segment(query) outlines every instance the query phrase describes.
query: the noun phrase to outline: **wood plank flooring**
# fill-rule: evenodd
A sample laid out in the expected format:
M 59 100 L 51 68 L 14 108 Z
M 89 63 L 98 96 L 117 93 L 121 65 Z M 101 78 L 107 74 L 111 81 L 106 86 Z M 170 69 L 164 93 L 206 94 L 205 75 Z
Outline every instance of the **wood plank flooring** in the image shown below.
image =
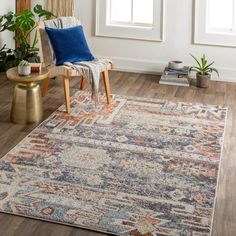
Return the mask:
M 210 88 L 206 89 L 200 89 L 193 86 L 187 88 L 174 86 L 158 85 L 158 76 L 132 73 L 116 72 L 110 72 L 111 92 L 115 94 L 153 98 L 157 98 L 168 99 L 174 101 L 195 102 L 199 103 L 216 104 L 223 106 L 228 106 L 229 110 L 228 114 L 223 156 L 222 160 L 216 206 L 214 219 L 213 236 L 236 236 L 236 83 L 228 83 L 211 81 Z M 81 229 L 21 217 L 4 214 L 0 214 L 0 236 L 102 236 L 103 234 Z M 0 75 L 0 158 L 18 143 L 30 132 L 38 125 L 16 125 L 9 122 L 10 108 L 14 84 L 6 80 L 5 75 Z M 49 91 L 43 101 L 46 118 L 61 105 L 64 101 L 62 80 L 58 79 L 51 82 Z M 73 78 L 71 81 L 71 92 L 72 94 L 80 88 L 80 78 Z M 103 83 L 101 79 L 101 90 L 104 91 Z

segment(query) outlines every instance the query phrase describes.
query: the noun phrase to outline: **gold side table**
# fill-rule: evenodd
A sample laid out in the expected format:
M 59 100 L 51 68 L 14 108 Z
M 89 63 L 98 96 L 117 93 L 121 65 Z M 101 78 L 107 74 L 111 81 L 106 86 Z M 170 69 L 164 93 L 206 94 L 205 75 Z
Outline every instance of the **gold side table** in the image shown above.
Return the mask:
M 32 73 L 28 76 L 22 76 L 18 75 L 17 67 L 13 67 L 7 71 L 7 75 L 8 79 L 18 83 L 15 87 L 11 110 L 11 122 L 19 124 L 26 124 L 37 123 L 43 120 L 43 115 L 42 102 L 41 95 L 41 91 L 40 86 L 37 82 L 41 81 L 48 77 L 49 72 L 46 68 L 42 68 L 41 73 Z

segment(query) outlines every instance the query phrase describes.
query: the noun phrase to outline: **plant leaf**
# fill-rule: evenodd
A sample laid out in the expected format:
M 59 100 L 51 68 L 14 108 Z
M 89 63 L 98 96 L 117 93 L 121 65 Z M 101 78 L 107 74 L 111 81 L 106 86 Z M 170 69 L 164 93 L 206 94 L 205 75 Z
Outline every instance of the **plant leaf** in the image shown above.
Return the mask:
M 219 78 L 219 73 L 217 69 L 213 68 L 208 69 L 212 72 L 210 73 L 215 72 L 218 76 Z
M 205 65 L 205 70 L 209 69 L 214 63 L 214 60 L 213 62 L 209 64 L 206 66 Z
M 201 72 L 201 69 L 197 67 L 194 66 L 189 68 L 189 73 L 191 73 L 193 71 L 197 72 Z
M 200 63 L 194 55 L 190 54 L 191 57 L 195 60 L 199 67 L 200 68 L 201 68 L 201 64 Z

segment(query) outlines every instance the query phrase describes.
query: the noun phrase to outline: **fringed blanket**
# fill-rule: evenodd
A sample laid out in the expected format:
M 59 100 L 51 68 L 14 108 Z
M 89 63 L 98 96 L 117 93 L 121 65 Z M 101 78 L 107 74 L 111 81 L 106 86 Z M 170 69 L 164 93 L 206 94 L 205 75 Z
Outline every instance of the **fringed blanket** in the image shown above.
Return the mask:
M 92 90 L 92 97 L 95 101 L 96 105 L 98 104 L 98 96 L 99 86 L 100 76 L 101 72 L 107 70 L 111 69 L 111 61 L 107 59 L 96 59 L 92 61 L 87 61 L 77 62 L 73 63 L 73 64 L 69 62 L 65 62 L 64 65 L 71 67 L 73 69 L 78 71 L 83 77 L 85 79 L 91 84 Z
M 63 64 L 73 69 L 78 71 L 91 85 L 92 89 L 92 99 L 93 97 L 97 105 L 98 101 L 98 96 L 99 84 L 100 76 L 101 72 L 107 70 L 111 69 L 111 61 L 107 59 L 96 59 L 92 61 L 75 62 L 77 63 L 74 63 L 66 62 Z M 73 27 L 79 24 L 78 20 L 74 17 L 60 17 L 60 18 L 49 20 L 44 22 L 44 25 L 51 28 L 58 28 L 62 29 L 64 28 Z M 55 62 L 55 57 L 53 51 L 50 53 L 52 54 L 51 58 L 54 58 L 52 62 L 47 64 L 54 64 Z M 48 56 L 46 59 L 50 58 Z

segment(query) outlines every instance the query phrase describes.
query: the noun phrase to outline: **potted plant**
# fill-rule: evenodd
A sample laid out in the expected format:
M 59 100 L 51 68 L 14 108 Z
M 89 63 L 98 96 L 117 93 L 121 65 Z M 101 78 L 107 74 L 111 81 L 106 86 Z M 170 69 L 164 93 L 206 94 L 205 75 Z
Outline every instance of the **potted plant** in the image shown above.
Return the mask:
M 31 67 L 28 61 L 23 60 L 21 61 L 20 62 L 18 66 L 18 74 L 24 76 L 30 75 L 31 71 Z
M 192 57 L 196 62 L 198 66 L 193 66 L 189 68 L 189 72 L 193 71 L 198 73 L 196 75 L 197 84 L 196 82 L 197 87 L 204 88 L 210 87 L 209 86 L 209 82 L 211 78 L 211 74 L 212 72 L 216 72 L 219 77 L 219 73 L 217 69 L 211 66 L 215 63 L 214 62 L 208 63 L 207 59 L 206 61 L 205 53 L 199 61 L 194 55 L 190 54 Z
M 26 60 L 32 62 L 39 62 L 38 50 L 37 45 L 38 41 L 37 30 L 35 30 L 37 26 L 35 22 L 47 19 L 46 20 L 50 19 L 54 17 L 53 13 L 50 12 L 43 9 L 41 5 L 36 5 L 33 10 L 29 9 L 24 11 L 21 13 L 16 13 L 10 12 L 4 15 L 0 16 L 0 32 L 6 31 L 17 32 L 16 36 L 14 36 L 14 40 L 15 40 L 17 44 L 15 49 L 8 49 L 5 44 L 0 50 L 0 71 L 5 71 L 10 68 L 18 65 L 21 60 Z M 30 42 L 29 37 L 31 35 L 32 40 Z

